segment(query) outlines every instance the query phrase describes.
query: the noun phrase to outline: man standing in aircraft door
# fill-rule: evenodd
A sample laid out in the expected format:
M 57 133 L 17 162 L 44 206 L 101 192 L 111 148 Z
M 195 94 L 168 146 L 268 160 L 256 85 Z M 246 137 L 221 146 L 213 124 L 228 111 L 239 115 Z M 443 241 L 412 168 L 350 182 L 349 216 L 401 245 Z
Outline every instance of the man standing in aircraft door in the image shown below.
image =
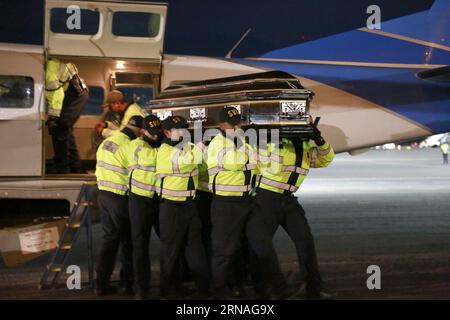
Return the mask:
M 84 171 L 81 164 L 73 132 L 73 126 L 79 118 L 88 99 L 89 94 L 87 86 L 79 76 L 75 64 L 69 62 L 65 63 L 57 59 L 51 58 L 47 61 L 46 67 L 45 86 L 46 97 L 48 104 L 48 118 L 46 123 L 51 136 L 54 150 L 53 167 L 46 171 L 49 173 L 83 173 Z

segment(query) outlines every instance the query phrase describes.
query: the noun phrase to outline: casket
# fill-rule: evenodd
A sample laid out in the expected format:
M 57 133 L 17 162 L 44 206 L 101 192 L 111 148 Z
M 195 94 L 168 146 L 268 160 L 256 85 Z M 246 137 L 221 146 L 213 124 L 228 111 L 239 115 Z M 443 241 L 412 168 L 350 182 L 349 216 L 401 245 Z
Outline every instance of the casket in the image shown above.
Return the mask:
M 243 128 L 252 127 L 256 129 L 280 129 L 279 136 L 297 136 L 307 138 L 312 132 L 311 118 L 309 113 L 310 105 L 314 93 L 310 90 L 304 88 L 295 76 L 281 71 L 266 72 L 180 84 L 169 87 L 150 103 L 151 112 L 156 115 L 162 120 L 169 116 L 179 115 L 187 119 L 193 129 L 195 122 L 201 122 L 204 129 L 218 127 L 219 111 L 226 106 L 235 106 L 243 117 Z

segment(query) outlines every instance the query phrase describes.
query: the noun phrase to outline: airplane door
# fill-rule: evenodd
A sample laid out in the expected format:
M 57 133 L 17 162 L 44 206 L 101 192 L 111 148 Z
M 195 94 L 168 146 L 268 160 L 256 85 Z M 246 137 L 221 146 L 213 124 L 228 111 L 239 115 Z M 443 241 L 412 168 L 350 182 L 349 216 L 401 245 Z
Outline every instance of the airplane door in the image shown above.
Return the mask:
M 0 51 L 0 61 L 9 61 L 0 65 L 0 176 L 41 176 L 43 165 L 43 125 L 41 117 L 41 111 L 43 104 L 43 85 L 44 73 L 42 48 L 23 45 L 3 45 Z
M 45 45 L 48 55 L 69 56 L 104 57 L 113 58 L 131 58 L 161 60 L 166 22 L 167 4 L 121 2 L 46 0 L 45 19 Z

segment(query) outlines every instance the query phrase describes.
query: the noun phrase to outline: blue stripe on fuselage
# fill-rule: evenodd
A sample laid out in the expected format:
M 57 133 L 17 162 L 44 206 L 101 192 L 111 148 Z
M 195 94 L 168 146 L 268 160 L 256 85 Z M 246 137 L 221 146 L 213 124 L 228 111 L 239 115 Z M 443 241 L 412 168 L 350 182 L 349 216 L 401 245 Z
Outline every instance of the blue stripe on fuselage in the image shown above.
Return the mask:
M 322 39 L 272 51 L 259 56 L 263 58 L 288 59 L 340 61 L 353 62 L 388 63 L 419 64 L 436 64 L 440 65 L 449 64 L 450 60 L 450 51 L 434 48 L 429 53 L 429 47 L 419 44 L 358 30 L 354 30 Z
M 250 60 L 245 60 L 246 64 L 250 63 L 267 68 L 289 72 L 342 90 L 363 98 L 382 106 L 429 128 L 436 133 L 450 131 L 450 90 L 447 84 L 439 84 L 418 79 L 415 75 L 420 70 L 414 69 L 392 68 L 362 67 L 329 65 L 294 63 L 285 63 Z
M 390 20 L 382 23 L 381 26 L 383 31 L 392 33 L 412 38 L 434 43 L 441 45 L 450 46 L 450 1 L 446 0 L 437 0 L 429 10 Z

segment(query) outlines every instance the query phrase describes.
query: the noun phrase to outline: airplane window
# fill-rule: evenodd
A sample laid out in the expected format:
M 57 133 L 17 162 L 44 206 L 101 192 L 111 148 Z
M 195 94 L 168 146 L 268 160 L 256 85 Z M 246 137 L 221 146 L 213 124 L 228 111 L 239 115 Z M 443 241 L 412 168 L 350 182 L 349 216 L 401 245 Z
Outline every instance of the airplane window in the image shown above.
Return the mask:
M 67 34 L 88 35 L 94 35 L 98 33 L 99 27 L 100 16 L 99 12 L 93 10 L 85 9 L 80 9 L 80 17 L 78 25 L 77 20 L 73 18 L 74 12 L 67 12 L 67 8 L 52 8 L 50 13 L 51 15 L 50 24 L 50 28 L 52 32 L 57 33 Z
M 126 102 L 127 101 L 133 101 L 137 103 L 142 107 L 146 108 L 149 107 L 150 100 L 154 99 L 153 98 L 153 88 L 145 87 L 120 87 L 122 88 L 117 88 L 124 94 Z
M 104 90 L 102 87 L 94 86 L 89 86 L 89 98 L 84 109 L 82 113 L 82 115 L 100 115 L 103 113 L 103 109 L 102 105 L 104 100 Z
M 155 37 L 158 35 L 160 26 L 160 15 L 155 13 L 135 12 L 115 12 L 113 16 L 113 25 L 112 32 L 115 36 L 138 37 Z
M 34 101 L 34 80 L 30 77 L 24 76 L 20 76 L 0 75 L 0 108 L 19 108 L 23 109 L 28 108 L 32 108 Z

